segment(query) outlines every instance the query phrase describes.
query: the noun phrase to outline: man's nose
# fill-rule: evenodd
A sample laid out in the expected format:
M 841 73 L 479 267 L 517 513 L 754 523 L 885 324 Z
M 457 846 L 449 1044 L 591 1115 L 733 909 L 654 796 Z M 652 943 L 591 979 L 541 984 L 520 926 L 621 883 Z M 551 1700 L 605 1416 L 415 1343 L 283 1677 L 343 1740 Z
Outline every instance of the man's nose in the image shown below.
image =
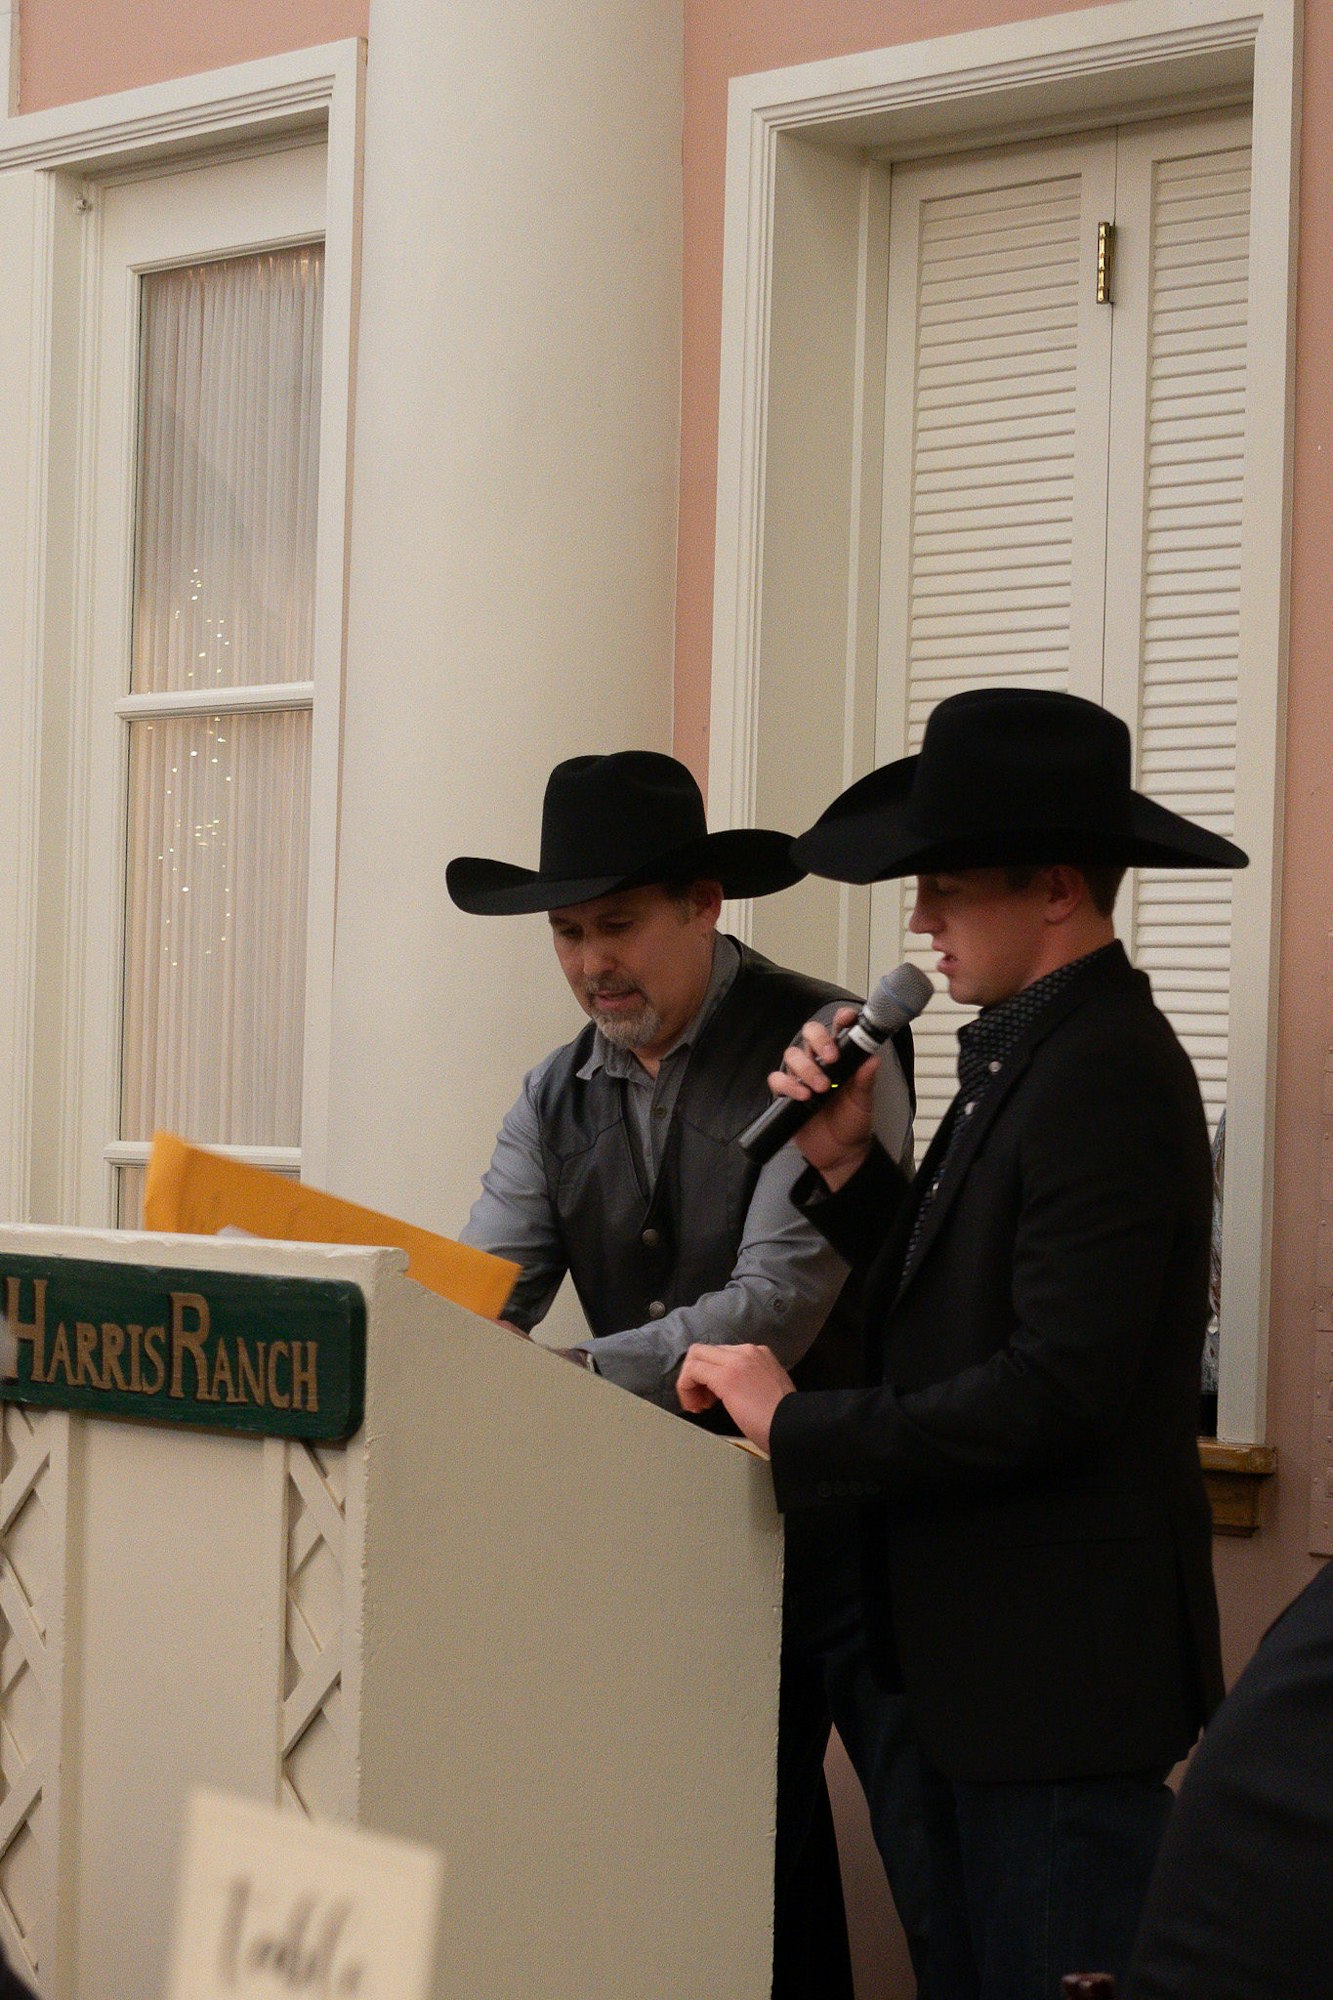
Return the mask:
M 908 921 L 908 929 L 912 934 L 924 935 L 930 932 L 934 927 L 919 892 L 915 899 L 912 911 Z
M 615 968 L 615 948 L 609 943 L 591 940 L 585 944 L 583 952 L 583 972 L 585 979 L 596 979 L 604 977 Z

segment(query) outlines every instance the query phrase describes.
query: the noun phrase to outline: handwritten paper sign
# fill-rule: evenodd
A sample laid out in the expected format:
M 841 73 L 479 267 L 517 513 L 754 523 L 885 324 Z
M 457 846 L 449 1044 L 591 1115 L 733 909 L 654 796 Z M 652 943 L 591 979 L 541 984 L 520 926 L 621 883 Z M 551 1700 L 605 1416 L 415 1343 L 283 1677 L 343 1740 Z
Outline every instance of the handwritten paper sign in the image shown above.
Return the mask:
M 169 2000 L 386 2000 L 430 2000 L 443 1864 L 435 1850 L 353 1827 L 303 1819 L 293 1814 L 209 1791 L 197 1791 L 190 1800 Z

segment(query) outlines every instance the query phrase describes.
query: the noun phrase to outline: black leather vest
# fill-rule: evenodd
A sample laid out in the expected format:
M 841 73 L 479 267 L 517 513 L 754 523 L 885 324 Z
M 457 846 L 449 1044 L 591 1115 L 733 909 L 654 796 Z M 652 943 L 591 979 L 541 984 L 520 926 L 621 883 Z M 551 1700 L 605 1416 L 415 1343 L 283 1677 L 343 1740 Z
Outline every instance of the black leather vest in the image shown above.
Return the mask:
M 850 997 L 841 989 L 774 965 L 742 945 L 737 975 L 691 1051 L 653 1189 L 645 1187 L 626 1125 L 622 1082 L 599 1069 L 586 1079 L 578 1075 L 592 1054 L 595 1032 L 592 1023 L 551 1062 L 539 1085 L 536 1104 L 550 1197 L 562 1229 L 571 1276 L 592 1333 L 598 1337 L 643 1324 L 726 1284 L 733 1269 L 759 1168 L 735 1144 L 736 1137 L 769 1101 L 766 1077 L 803 1023 L 824 1007 Z M 860 1382 L 859 1340 L 841 1299 L 796 1375 L 802 1386 L 843 1386 Z M 899 1058 L 910 1066 L 910 1034 Z

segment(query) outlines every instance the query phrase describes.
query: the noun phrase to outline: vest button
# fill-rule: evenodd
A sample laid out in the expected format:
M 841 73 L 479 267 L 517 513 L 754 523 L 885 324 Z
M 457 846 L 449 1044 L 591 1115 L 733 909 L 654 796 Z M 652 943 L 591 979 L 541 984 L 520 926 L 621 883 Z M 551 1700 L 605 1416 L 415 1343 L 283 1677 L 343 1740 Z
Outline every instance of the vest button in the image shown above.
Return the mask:
M 648 1306 L 648 1315 L 650 1319 L 662 1319 L 666 1314 L 667 1308 L 661 1300 L 652 1300 Z
M 641 1241 L 644 1246 L 652 1248 L 658 1246 L 661 1240 L 660 1231 L 652 1225 L 642 1230 Z

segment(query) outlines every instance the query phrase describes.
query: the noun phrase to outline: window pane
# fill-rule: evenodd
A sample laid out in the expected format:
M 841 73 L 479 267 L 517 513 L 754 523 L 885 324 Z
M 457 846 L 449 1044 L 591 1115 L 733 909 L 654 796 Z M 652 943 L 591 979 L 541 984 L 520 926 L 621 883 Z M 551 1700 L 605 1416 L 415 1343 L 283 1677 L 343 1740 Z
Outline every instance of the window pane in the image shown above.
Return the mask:
M 141 1165 L 116 1167 L 115 1172 L 115 1228 L 137 1231 L 143 1227 L 143 1209 L 147 1168 Z M 281 1167 L 274 1170 L 280 1177 L 294 1181 L 300 1177 L 295 1169 Z
M 130 726 L 129 823 L 121 1138 L 146 1140 L 158 1125 L 203 1143 L 299 1144 L 307 873 L 310 710 L 138 720 Z
M 323 247 L 309 245 L 148 274 L 141 290 L 139 492 L 131 689 L 156 692 L 310 679 L 318 451 Z
M 147 1169 L 142 1166 L 118 1167 L 115 1171 L 116 1198 L 115 1209 L 115 1228 L 138 1231 L 142 1226 L 144 1187 Z

